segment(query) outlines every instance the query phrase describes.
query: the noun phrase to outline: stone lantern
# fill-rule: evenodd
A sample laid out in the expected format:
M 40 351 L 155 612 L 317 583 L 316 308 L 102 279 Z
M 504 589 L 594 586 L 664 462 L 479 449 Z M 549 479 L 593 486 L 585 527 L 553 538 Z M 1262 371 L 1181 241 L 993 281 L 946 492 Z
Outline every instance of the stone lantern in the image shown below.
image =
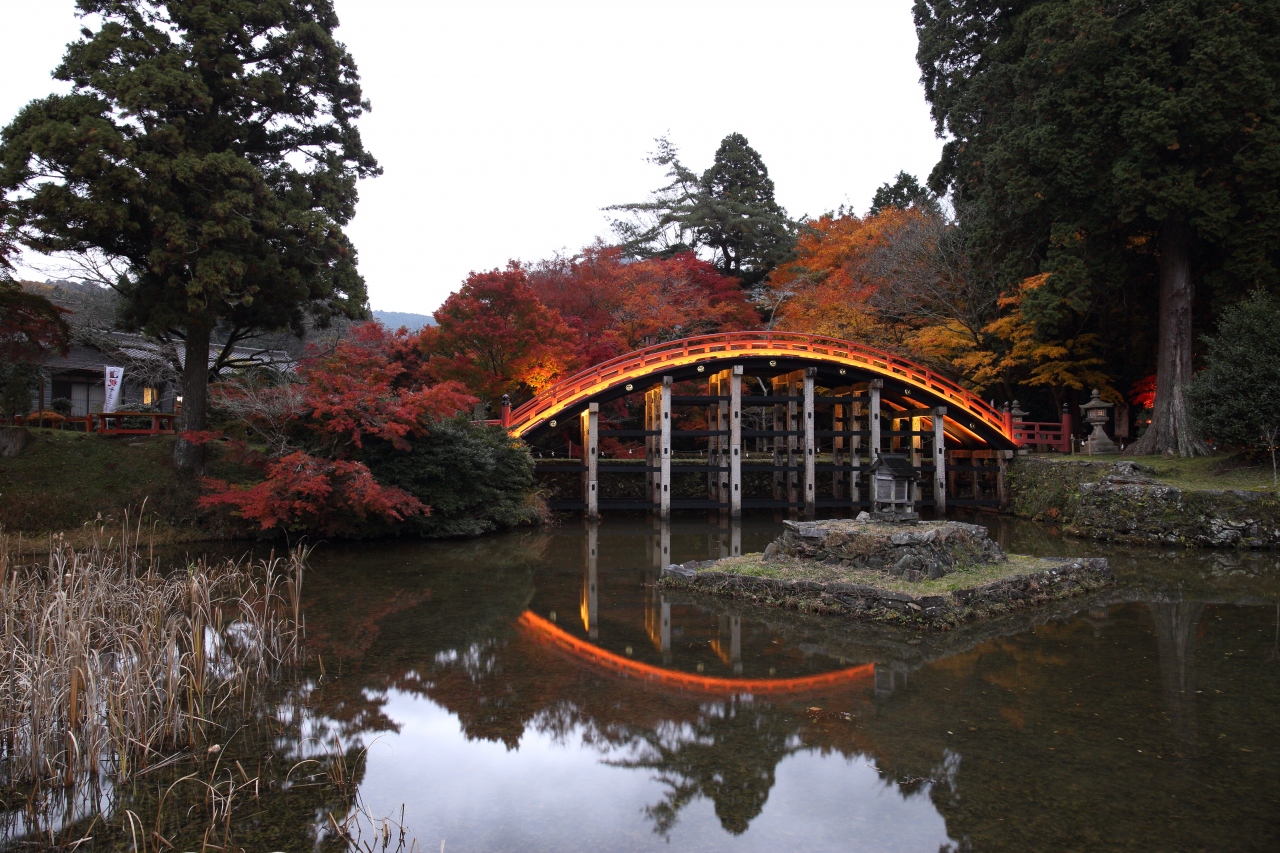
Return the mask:
M 919 518 L 914 506 L 912 483 L 917 479 L 917 473 L 907 456 L 882 453 L 870 467 L 873 506 L 872 519 L 879 521 L 913 521 Z
M 1099 391 L 1094 388 L 1090 401 L 1080 407 L 1087 423 L 1093 427 L 1092 432 L 1084 444 L 1085 452 L 1091 454 L 1106 454 L 1119 452 L 1117 447 L 1107 435 L 1104 429 L 1109 417 L 1108 412 L 1114 405 L 1101 400 Z

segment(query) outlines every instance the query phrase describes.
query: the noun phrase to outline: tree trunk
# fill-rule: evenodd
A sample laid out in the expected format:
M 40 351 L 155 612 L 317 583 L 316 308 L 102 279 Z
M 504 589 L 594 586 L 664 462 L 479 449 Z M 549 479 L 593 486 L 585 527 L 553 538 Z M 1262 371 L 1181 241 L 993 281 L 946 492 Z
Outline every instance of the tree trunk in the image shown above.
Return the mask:
M 206 327 L 193 327 L 188 329 L 185 341 L 185 361 L 183 375 L 183 394 L 181 423 L 183 432 L 204 430 L 206 423 L 208 386 L 210 329 Z M 203 470 L 204 455 L 202 443 L 194 443 L 180 436 L 175 449 L 175 463 L 178 468 L 199 473 Z
M 0 457 L 15 457 L 20 454 L 28 443 L 29 435 L 26 426 L 2 426 L 0 430 Z
M 1192 306 L 1193 288 L 1190 275 L 1190 258 L 1194 235 L 1191 226 L 1183 220 L 1170 217 L 1162 225 L 1160 250 L 1159 314 L 1156 393 L 1151 423 L 1144 435 L 1127 450 L 1128 455 L 1144 455 L 1173 453 L 1185 457 L 1210 454 L 1210 448 L 1197 437 L 1188 411 L 1186 390 L 1192 376 Z

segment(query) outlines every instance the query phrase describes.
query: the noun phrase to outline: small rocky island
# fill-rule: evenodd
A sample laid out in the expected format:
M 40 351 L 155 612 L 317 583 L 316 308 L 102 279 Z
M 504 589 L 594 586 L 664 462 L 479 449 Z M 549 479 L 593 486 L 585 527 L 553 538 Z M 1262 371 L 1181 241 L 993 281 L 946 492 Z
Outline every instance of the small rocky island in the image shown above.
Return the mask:
M 869 520 L 864 512 L 858 519 L 784 523 L 785 532 L 761 553 L 668 566 L 658 584 L 664 588 L 729 597 L 810 613 L 946 629 L 960 624 L 1091 592 L 1115 582 L 1104 558 L 1039 558 L 1006 554 L 981 526 L 949 521 L 891 522 Z

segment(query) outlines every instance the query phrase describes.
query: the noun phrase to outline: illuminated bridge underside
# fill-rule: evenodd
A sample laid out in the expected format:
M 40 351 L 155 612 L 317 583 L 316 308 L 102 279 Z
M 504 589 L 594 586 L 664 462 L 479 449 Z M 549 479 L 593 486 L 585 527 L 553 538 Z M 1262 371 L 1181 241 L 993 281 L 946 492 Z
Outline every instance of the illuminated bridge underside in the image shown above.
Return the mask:
M 1017 447 L 1003 414 L 955 383 L 919 365 L 883 351 L 852 342 L 812 335 L 762 332 L 739 332 L 688 338 L 648 347 L 616 358 L 562 380 L 511 413 L 512 432 L 530 441 L 566 423 L 592 403 L 604 403 L 660 384 L 665 375 L 677 382 L 695 379 L 741 364 L 748 375 L 778 375 L 805 368 L 816 368 L 818 385 L 834 388 L 875 379 L 884 380 L 884 401 L 905 408 L 946 406 L 945 428 L 949 447 L 1008 450 Z
M 794 678 L 756 679 L 711 677 L 657 667 L 609 652 L 574 636 L 530 611 L 524 611 L 517 623 L 519 630 L 535 641 L 564 653 L 581 662 L 619 677 L 633 679 L 643 685 L 715 695 L 799 695 L 855 686 L 871 687 L 874 683 L 875 665 L 870 663 L 813 676 Z

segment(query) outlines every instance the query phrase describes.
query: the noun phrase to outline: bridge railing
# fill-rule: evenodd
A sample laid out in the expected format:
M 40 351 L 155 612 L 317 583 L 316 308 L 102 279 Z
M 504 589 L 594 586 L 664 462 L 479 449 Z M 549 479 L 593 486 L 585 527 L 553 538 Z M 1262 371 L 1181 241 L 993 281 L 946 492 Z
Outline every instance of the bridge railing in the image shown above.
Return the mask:
M 764 355 L 768 352 L 822 355 L 864 366 L 874 372 L 899 378 L 933 393 L 982 421 L 989 427 L 1008 435 L 1008 425 L 1002 414 L 975 395 L 952 381 L 901 357 L 870 346 L 824 336 L 785 332 L 755 332 L 747 331 L 698 336 L 659 344 L 619 356 L 557 382 L 512 412 L 511 423 L 518 427 L 540 419 L 564 404 L 608 385 L 614 380 L 639 371 L 652 372 L 667 364 L 687 363 L 699 356 Z

